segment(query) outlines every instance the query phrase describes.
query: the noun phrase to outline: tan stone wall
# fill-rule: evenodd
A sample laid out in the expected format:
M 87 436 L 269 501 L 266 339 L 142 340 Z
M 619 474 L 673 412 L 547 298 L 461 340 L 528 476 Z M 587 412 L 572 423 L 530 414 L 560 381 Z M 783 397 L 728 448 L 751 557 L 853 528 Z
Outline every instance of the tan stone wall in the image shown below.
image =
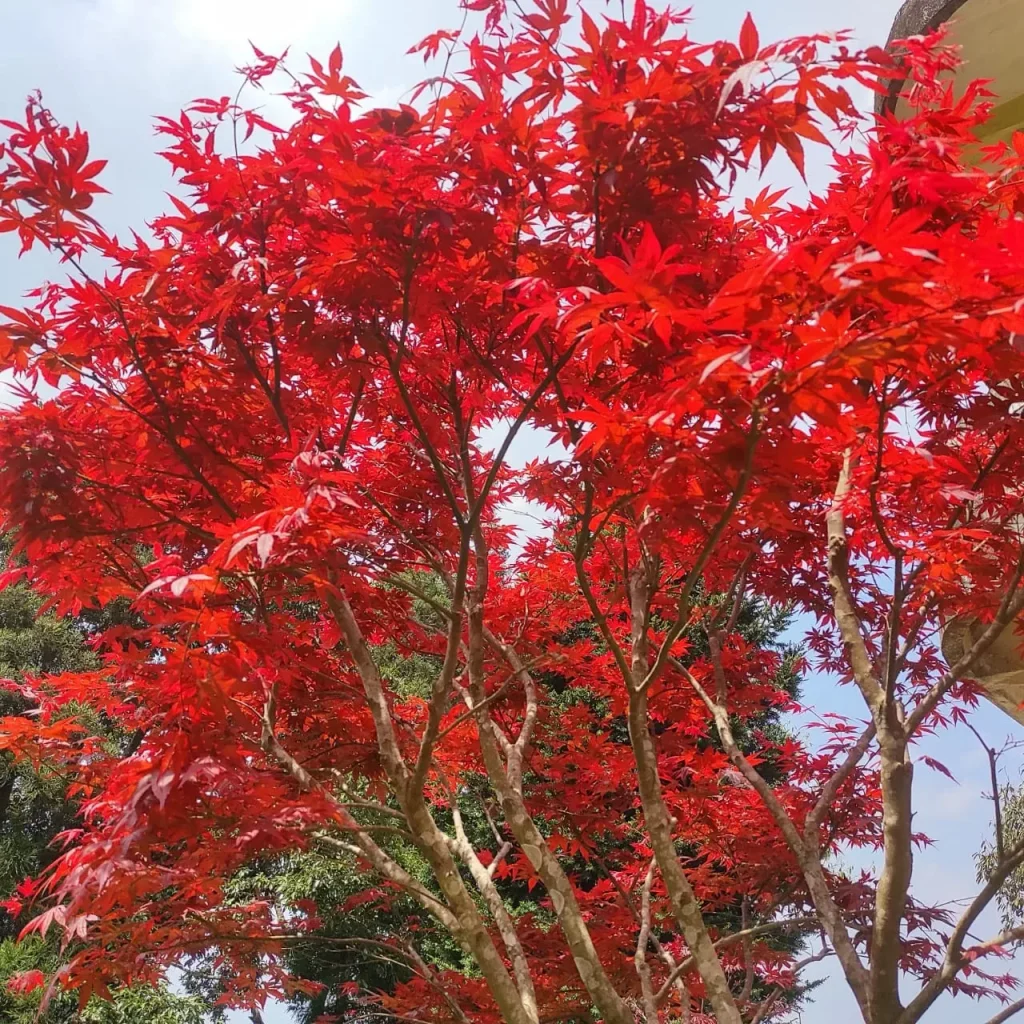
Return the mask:
M 982 686 L 989 698 L 1019 722 L 1024 725 L 1024 661 L 1021 651 L 1024 644 L 1024 637 L 1010 624 L 999 636 L 994 644 L 978 662 L 974 676 Z M 948 664 L 953 664 L 973 645 L 984 629 L 983 625 L 962 619 L 954 619 L 945 628 L 942 639 L 942 653 Z

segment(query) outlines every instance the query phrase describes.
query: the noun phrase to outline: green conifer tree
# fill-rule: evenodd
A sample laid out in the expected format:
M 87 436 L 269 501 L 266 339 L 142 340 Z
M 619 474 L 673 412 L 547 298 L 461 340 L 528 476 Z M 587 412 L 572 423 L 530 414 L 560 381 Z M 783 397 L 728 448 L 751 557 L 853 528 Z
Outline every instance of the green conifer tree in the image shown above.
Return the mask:
M 0 1020 L 5 1024 L 203 1024 L 205 1007 L 199 998 L 178 996 L 165 987 L 139 986 L 114 993 L 112 1001 L 93 999 L 80 1009 L 77 997 L 57 993 L 40 1014 L 43 988 L 24 993 L 9 990 L 8 983 L 13 977 L 37 970 L 48 976 L 58 969 L 63 956 L 55 938 L 15 941 L 27 915 L 8 902 L 9 910 L 0 910 Z M 45 674 L 82 671 L 97 667 L 87 641 L 89 631 L 98 624 L 84 616 L 76 620 L 40 612 L 42 599 L 21 583 L 0 590 L 0 680 L 9 681 L 0 688 L 0 716 L 32 713 L 32 702 L 16 687 L 28 677 L 41 676 L 40 685 L 45 685 Z M 76 805 L 65 797 L 68 780 L 43 764 L 36 770 L 23 763 L 15 767 L 8 756 L 0 753 L 0 900 L 11 901 L 24 879 L 37 876 L 57 853 L 52 843 L 57 834 L 76 825 Z M 0 572 L 6 568 L 10 557 L 10 542 L 0 540 Z M 130 743 L 130 738 L 109 733 L 110 742 Z M 99 721 L 86 723 L 99 732 L 104 727 Z M 69 709 L 69 713 L 81 713 L 81 709 Z

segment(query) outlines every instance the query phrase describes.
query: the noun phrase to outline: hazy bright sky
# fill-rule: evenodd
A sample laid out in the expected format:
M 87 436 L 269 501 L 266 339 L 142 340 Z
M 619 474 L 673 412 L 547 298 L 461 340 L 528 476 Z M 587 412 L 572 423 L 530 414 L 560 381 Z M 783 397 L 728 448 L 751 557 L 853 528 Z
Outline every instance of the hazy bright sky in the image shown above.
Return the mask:
M 247 40 L 272 53 L 291 45 L 295 64 L 307 51 L 324 59 L 337 40 L 344 50 L 346 69 L 379 104 L 394 104 L 424 75 L 420 58 L 404 52 L 431 30 L 458 27 L 457 0 L 37 0 L 32 4 L 0 0 L 0 117 L 19 117 L 28 92 L 40 87 L 48 104 L 60 121 L 79 122 L 90 132 L 94 156 L 110 159 L 101 181 L 111 191 L 92 211 L 117 230 L 140 225 L 162 209 L 170 182 L 163 162 L 154 156 L 153 114 L 174 114 L 194 97 L 233 94 L 239 82 L 232 69 L 249 58 Z M 920 766 L 916 796 L 918 830 L 930 833 L 938 845 L 919 856 L 914 891 L 922 901 L 946 902 L 970 896 L 975 888 L 972 854 L 990 831 L 991 805 L 979 795 L 987 789 L 987 764 L 974 737 L 964 731 L 942 737 L 929 748 L 951 768 L 957 784 Z M 883 43 L 899 0 L 695 0 L 691 35 L 697 38 L 735 37 L 746 11 L 751 9 L 763 39 L 849 27 L 863 43 Z M 35 256 L 17 263 L 11 235 L 0 236 L 0 303 L 15 304 L 23 290 L 58 272 L 48 258 Z M 830 977 L 802 1018 L 804 1024 L 845 1024 L 858 1016 L 843 982 L 832 976 L 826 962 L 818 974 Z M 806 682 L 804 698 L 807 704 L 860 714 L 853 694 L 813 676 Z M 997 1009 L 961 999 L 938 1004 L 928 1024 L 981 1024 Z M 1022 732 L 1009 718 L 985 706 L 974 721 L 996 746 L 1010 731 Z M 289 1018 L 281 1008 L 269 1009 L 266 1024 L 283 1024 Z M 793 176 L 780 165 L 769 180 L 793 185 Z M 810 166 L 812 184 L 828 175 L 822 160 Z M 997 925 L 991 914 L 978 932 L 988 936 Z M 603 0 L 585 0 L 589 11 L 601 12 Z M 1024 956 L 1015 961 L 1024 977 Z

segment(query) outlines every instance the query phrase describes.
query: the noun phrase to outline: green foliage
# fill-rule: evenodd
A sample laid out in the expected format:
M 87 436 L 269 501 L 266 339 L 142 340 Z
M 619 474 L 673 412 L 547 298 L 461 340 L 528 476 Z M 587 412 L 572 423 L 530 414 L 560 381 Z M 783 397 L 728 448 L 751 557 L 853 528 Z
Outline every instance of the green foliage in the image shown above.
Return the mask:
M 65 780 L 44 768 L 35 772 L 25 764 L 15 767 L 6 756 L 0 763 L 0 896 L 8 897 L 23 878 L 37 874 L 53 857 L 52 837 L 75 824 L 75 810 L 64 798 Z M 17 584 L 0 591 L 0 679 L 20 681 L 27 675 L 81 671 L 96 666 L 95 657 L 85 644 L 83 631 L 74 621 L 40 613 L 41 599 L 23 584 Z M 0 716 L 25 714 L 31 705 L 20 693 L 0 689 Z M 7 914 L 0 915 L 0 938 L 9 937 L 16 928 Z M 0 548 L 0 568 L 6 565 L 6 553 Z
M 58 952 L 54 944 L 35 938 L 19 943 L 7 939 L 0 943 L 0 1019 L 6 1024 L 52 1024 L 73 1024 L 77 999 L 58 997 L 43 1015 L 39 1014 L 43 993 L 42 988 L 21 996 L 11 992 L 7 988 L 7 981 L 14 975 L 32 970 L 40 970 L 47 974 L 59 966 Z
M 1010 850 L 1024 843 L 1024 777 L 1017 786 L 1007 785 L 1000 790 L 1000 802 L 1002 821 L 1002 841 L 1004 850 Z M 1009 875 L 996 897 L 1001 914 L 1004 928 L 1011 929 L 1024 923 L 1024 865 Z M 985 842 L 976 858 L 977 864 L 977 877 L 979 882 L 987 881 L 998 866 L 999 858 L 995 843 Z
M 438 658 L 418 653 L 401 652 L 395 643 L 389 642 L 375 648 L 374 657 L 382 674 L 396 694 L 403 698 L 414 696 L 429 698 L 432 682 L 440 668 L 440 662 Z M 442 580 L 433 574 L 408 572 L 400 575 L 404 585 L 421 594 L 423 598 L 413 597 L 412 612 L 415 619 L 428 628 L 443 632 L 446 623 L 438 607 L 447 607 L 449 603 L 448 593 Z
M 184 997 L 171 993 L 166 987 L 136 986 L 116 993 L 111 1001 L 91 1000 L 79 1016 L 80 1024 L 203 1024 L 205 1016 L 205 1007 L 202 1001 L 193 997 Z
M 417 696 L 425 699 L 429 698 L 432 680 L 439 670 L 440 664 L 439 660 L 430 656 L 417 653 L 410 655 L 403 655 L 394 643 L 390 642 L 375 649 L 375 659 L 382 675 L 387 681 L 391 689 L 402 698 Z
M 298 1020 L 309 1024 L 324 1015 L 338 1015 L 354 1007 L 343 987 L 353 981 L 364 991 L 391 991 L 397 983 L 410 977 L 408 962 L 401 951 L 413 944 L 421 957 L 440 968 L 472 973 L 465 955 L 447 933 L 436 929 L 413 900 L 396 892 L 389 903 L 381 901 L 369 887 L 375 882 L 352 857 L 332 851 L 296 853 L 252 865 L 238 873 L 229 888 L 230 898 L 242 904 L 258 899 L 269 901 L 282 908 L 294 908 L 315 902 L 320 924 L 317 932 L 289 943 L 285 953 L 289 970 L 296 977 L 319 983 L 323 988 L 313 995 L 297 994 L 290 1005 Z M 414 847 L 399 836 L 381 840 L 393 857 L 420 882 L 435 887 L 428 866 Z M 186 987 L 192 992 L 204 992 L 210 1001 L 220 992 L 216 981 L 211 988 L 208 971 L 200 970 L 186 980 Z
M 83 1009 L 79 1009 L 77 995 L 54 992 L 43 1010 L 45 988 L 41 987 L 23 995 L 10 992 L 5 984 L 12 975 L 31 970 L 42 970 L 45 974 L 56 970 L 60 963 L 59 952 L 53 943 L 34 937 L 20 943 L 7 940 L 0 943 L 0 1019 L 5 1024 L 204 1024 L 204 1005 L 199 999 L 179 997 L 164 987 L 139 986 L 116 992 L 110 1001 L 93 999 Z
M 23 921 L 13 919 L 6 911 L 0 911 L 0 1023 L 5 1024 L 202 1024 L 206 1011 L 201 999 L 179 997 L 163 986 L 138 986 L 115 992 L 111 1000 L 93 999 L 80 1010 L 77 996 L 54 992 L 42 1012 L 43 986 L 26 994 L 11 993 L 6 985 L 15 974 L 37 970 L 49 976 L 60 967 L 61 957 L 55 936 L 14 941 Z M 15 767 L 6 757 L 0 763 L 0 898 L 8 898 L 23 879 L 39 874 L 56 854 L 52 841 L 57 834 L 76 825 L 76 806 L 65 798 L 67 779 L 43 765 L 38 771 L 23 763 Z M 97 667 L 97 661 L 86 642 L 89 631 L 128 613 L 127 605 L 115 604 L 104 610 L 101 622 L 95 614 L 76 620 L 39 613 L 43 601 L 25 585 L 16 584 L 0 592 L 0 679 L 20 681 L 29 676 L 83 671 Z M 19 693 L 0 689 L 0 716 L 21 715 L 31 710 L 30 702 Z M 96 735 L 102 734 L 104 724 L 81 707 L 69 707 L 66 713 L 75 715 Z M 6 566 L 10 546 L 0 542 L 0 569 Z M 121 738 L 110 732 L 111 743 Z

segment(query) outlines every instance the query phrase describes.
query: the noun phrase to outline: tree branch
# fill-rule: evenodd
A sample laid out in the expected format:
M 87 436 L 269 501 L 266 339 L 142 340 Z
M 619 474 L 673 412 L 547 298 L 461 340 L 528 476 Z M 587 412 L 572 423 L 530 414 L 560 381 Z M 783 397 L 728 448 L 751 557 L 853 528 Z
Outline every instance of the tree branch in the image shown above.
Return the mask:
M 477 565 L 477 576 L 469 602 L 468 624 L 469 636 L 467 667 L 470 684 L 467 696 L 476 710 L 479 741 L 488 777 L 501 802 L 505 819 L 520 847 L 546 887 L 581 981 L 607 1024 L 633 1024 L 633 1014 L 608 977 L 579 906 L 572 884 L 528 811 L 521 792 L 521 773 L 512 770 L 515 764 L 515 748 L 505 740 L 509 768 L 503 761 L 499 735 L 484 702 L 483 650 L 487 640 L 487 630 L 482 616 L 487 583 L 487 542 L 477 524 L 473 531 Z
M 763 923 L 718 939 L 713 944 L 716 951 L 777 931 L 790 928 L 807 929 L 819 927 L 820 923 L 817 917 L 803 917 Z M 676 966 L 657 993 L 656 1002 L 661 1005 L 668 996 L 672 985 L 676 979 L 695 966 L 695 958 L 691 956 Z
M 845 975 L 866 1020 L 870 1019 L 869 1006 L 870 977 L 856 952 L 839 909 L 829 891 L 817 849 L 805 843 L 790 816 L 766 781 L 743 754 L 735 740 L 726 710 L 714 702 L 690 671 L 676 659 L 672 659 L 673 666 L 685 676 L 711 713 L 724 749 L 734 765 L 757 793 L 773 817 L 799 863 L 821 923 L 835 950 Z
M 882 688 L 874 673 L 874 667 L 861 631 L 861 625 L 849 581 L 849 557 L 843 505 L 851 490 L 851 457 L 848 451 L 844 456 L 843 464 L 835 490 L 832 507 L 826 518 L 828 543 L 828 577 L 833 596 L 835 616 L 855 681 L 868 707 L 874 715 L 880 710 L 884 695 Z
M 659 1019 L 657 1002 L 652 984 L 650 967 L 647 962 L 646 952 L 651 932 L 651 890 L 657 863 L 656 858 L 652 858 L 642 887 L 640 915 L 640 926 L 634 958 L 634 965 L 640 981 L 642 1003 L 647 1024 L 658 1024 Z
M 949 939 L 942 965 L 932 976 L 898 1018 L 897 1024 L 915 1024 L 954 980 L 968 961 L 963 954 L 964 943 L 974 923 L 1002 887 L 1007 877 L 1024 863 L 1024 840 L 1007 852 L 1006 857 L 995 869 L 984 887 L 975 897 L 956 925 Z M 1024 936 L 1024 926 L 983 944 L 981 948 L 1018 941 Z
M 630 741 L 637 770 L 639 792 L 651 845 L 667 890 L 674 916 L 693 955 L 694 960 L 719 1024 L 741 1024 L 742 1019 L 709 933 L 696 895 L 679 859 L 673 832 L 674 821 L 669 813 L 661 786 L 658 757 L 650 726 L 647 687 L 632 685 L 631 681 L 648 676 L 646 623 L 649 610 L 649 582 L 643 570 L 630 573 L 631 630 L 633 639 L 632 664 L 625 675 L 628 697 L 628 722 Z
M 1024 1010 L 1024 997 L 1012 1003 L 1005 1007 L 988 1020 L 987 1024 L 1003 1024 L 1022 1010 Z
M 865 729 L 847 755 L 842 764 L 833 774 L 823 788 L 814 807 L 805 820 L 804 831 L 804 840 L 817 847 L 819 843 L 818 833 L 822 822 L 841 786 L 857 767 L 875 736 L 876 726 L 873 720 Z
M 642 681 L 631 680 L 632 684 L 641 689 L 647 689 L 659 676 L 670 655 L 671 649 L 686 627 L 690 612 L 690 597 L 728 524 L 744 496 L 753 474 L 754 454 L 760 436 L 759 417 L 756 410 L 752 413 L 751 429 L 747 442 L 741 471 L 728 503 L 710 532 L 685 581 L 678 598 L 676 619 L 664 638 L 652 665 Z
M 493 881 L 493 876 L 481 862 L 466 833 L 456 794 L 450 792 L 449 796 L 457 838 L 452 841 L 452 847 L 468 869 L 491 914 L 512 963 L 513 971 L 525 1012 L 532 1022 L 536 1024 L 538 1017 L 536 994 L 530 968 L 513 921 Z

